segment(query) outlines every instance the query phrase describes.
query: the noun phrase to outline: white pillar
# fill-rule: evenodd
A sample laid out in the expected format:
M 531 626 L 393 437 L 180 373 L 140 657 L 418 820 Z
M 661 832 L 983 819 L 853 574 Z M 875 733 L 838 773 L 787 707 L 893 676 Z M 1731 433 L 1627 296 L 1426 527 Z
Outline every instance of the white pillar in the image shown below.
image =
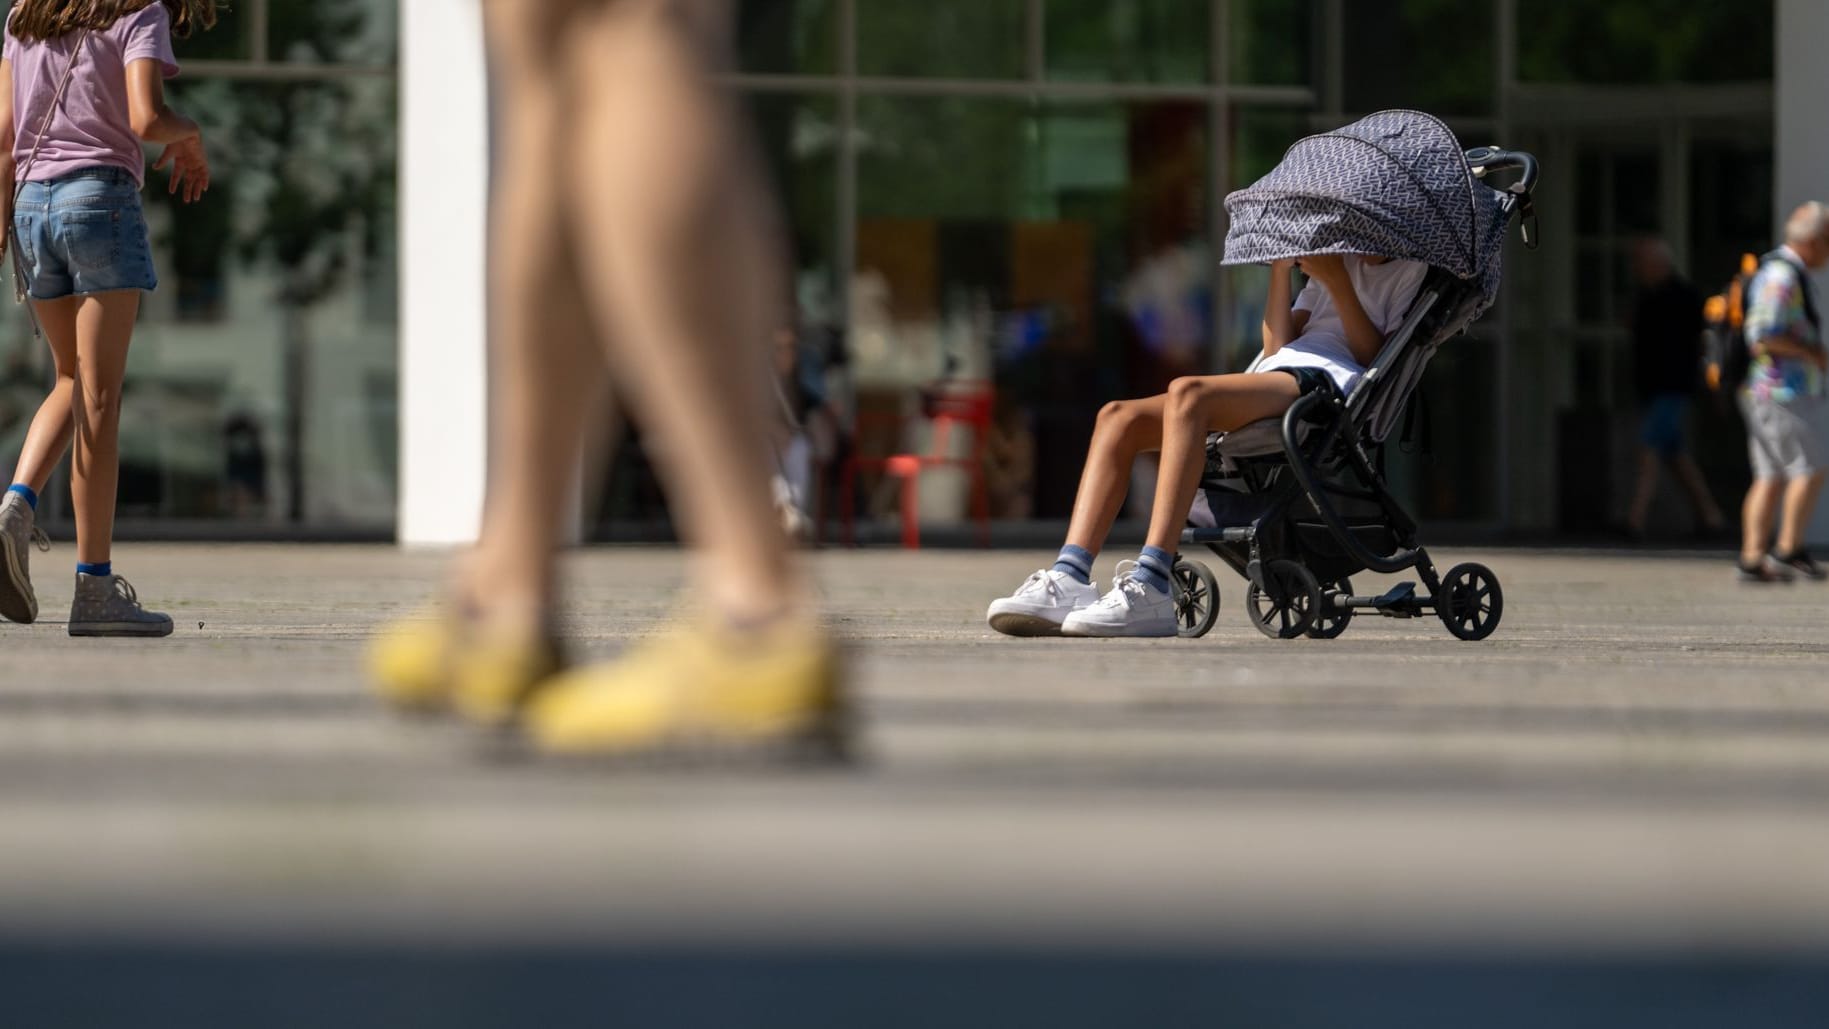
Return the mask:
M 1829 47 L 1829 5 L 1816 0 L 1778 0 L 1776 7 L 1775 77 L 1775 154 L 1777 177 L 1774 192 L 1774 239 L 1781 238 L 1784 219 L 1798 204 L 1810 200 L 1829 201 L 1829 134 L 1823 122 L 1823 99 L 1829 96 L 1829 62 L 1823 59 Z M 1815 545 L 1829 543 L 1829 507 L 1819 504 L 1807 538 Z M 1817 297 L 1829 299 L 1829 284 L 1822 275 L 1817 276 Z
M 489 150 L 486 75 L 480 8 L 477 0 L 400 0 L 401 44 L 400 260 L 401 306 L 399 373 L 400 435 L 398 538 L 404 545 L 447 545 L 473 541 L 480 523 L 486 454 L 485 264 Z

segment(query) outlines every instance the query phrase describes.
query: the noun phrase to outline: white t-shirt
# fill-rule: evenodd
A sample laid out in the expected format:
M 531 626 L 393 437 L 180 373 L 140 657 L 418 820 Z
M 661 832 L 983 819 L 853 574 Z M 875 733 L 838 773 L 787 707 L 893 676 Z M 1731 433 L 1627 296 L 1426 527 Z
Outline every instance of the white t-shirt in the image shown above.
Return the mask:
M 1365 370 L 1353 356 L 1342 319 L 1329 293 L 1318 281 L 1311 279 L 1292 305 L 1292 310 L 1310 312 L 1301 334 L 1255 366 L 1260 373 L 1281 368 L 1316 367 L 1326 371 L 1344 396 L 1349 394 Z M 1394 259 L 1371 264 L 1362 257 L 1349 255 L 1342 259 L 1350 282 L 1369 319 L 1382 335 L 1388 336 L 1404 319 L 1429 268 L 1422 262 Z

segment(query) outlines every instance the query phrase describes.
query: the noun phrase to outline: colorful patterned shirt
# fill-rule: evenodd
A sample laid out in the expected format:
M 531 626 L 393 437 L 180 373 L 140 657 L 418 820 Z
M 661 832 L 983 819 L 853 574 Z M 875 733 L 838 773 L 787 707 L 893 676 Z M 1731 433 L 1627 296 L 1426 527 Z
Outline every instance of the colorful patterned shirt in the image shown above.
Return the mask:
M 1774 254 L 1765 261 L 1750 286 L 1743 331 L 1749 348 L 1781 334 L 1796 340 L 1821 344 L 1820 333 L 1807 317 L 1803 291 L 1807 286 L 1798 269 L 1802 259 L 1782 259 Z M 1814 363 L 1794 357 L 1757 354 L 1751 361 L 1745 388 L 1753 397 L 1787 403 L 1799 398 L 1819 398 L 1825 395 L 1825 376 Z

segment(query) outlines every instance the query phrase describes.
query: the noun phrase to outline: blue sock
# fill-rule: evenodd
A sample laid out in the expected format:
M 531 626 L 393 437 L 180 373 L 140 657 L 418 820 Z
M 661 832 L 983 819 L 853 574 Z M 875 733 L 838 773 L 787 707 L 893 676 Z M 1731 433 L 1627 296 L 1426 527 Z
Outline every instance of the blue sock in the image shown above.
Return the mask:
M 1159 592 L 1168 593 L 1170 589 L 1170 577 L 1174 562 L 1174 555 L 1160 548 L 1145 546 L 1140 553 L 1136 570 L 1132 573 L 1135 578 Z
M 1090 584 L 1094 555 L 1082 547 L 1067 543 L 1061 549 L 1052 569 L 1067 575 L 1082 585 Z
M 10 486 L 7 492 L 20 495 L 35 513 L 38 501 L 38 494 L 29 486 L 21 483 Z
M 76 569 L 78 573 L 93 576 L 108 576 L 112 574 L 112 565 L 111 561 L 93 564 L 78 562 Z

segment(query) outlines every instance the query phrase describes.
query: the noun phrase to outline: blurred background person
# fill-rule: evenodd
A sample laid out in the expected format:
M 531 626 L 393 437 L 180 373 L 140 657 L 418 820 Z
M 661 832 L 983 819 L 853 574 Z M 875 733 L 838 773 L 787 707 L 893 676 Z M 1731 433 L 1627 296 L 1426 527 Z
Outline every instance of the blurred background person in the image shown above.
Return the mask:
M 1829 426 L 1825 426 L 1825 370 L 1829 365 L 1809 273 L 1829 264 L 1829 207 L 1814 201 L 1799 206 L 1787 220 L 1784 245 L 1765 256 L 1749 290 L 1743 333 L 1753 358 L 1739 400 L 1748 433 L 1749 455 L 1754 478 L 1744 502 L 1741 578 L 1751 582 L 1787 582 L 1798 573 L 1819 581 L 1825 574 L 1804 549 L 1802 534 L 1808 525 L 1829 464 Z M 1774 519 L 1779 522 L 1775 548 L 1772 535 Z
M 814 520 L 823 509 L 829 471 L 841 445 L 844 419 L 829 396 L 827 339 L 817 330 L 806 330 L 794 321 L 777 330 L 773 340 L 776 395 L 780 414 L 775 444 L 779 467 L 773 481 L 773 499 L 788 536 L 806 541 L 816 532 Z
M 410 707 L 446 706 L 486 725 L 518 725 L 537 748 L 550 752 L 616 754 L 682 745 L 813 744 L 829 751 L 840 739 L 838 655 L 815 619 L 807 587 L 771 503 L 769 326 L 780 324 L 779 262 L 771 217 L 728 97 L 707 78 L 729 50 L 729 4 L 716 0 L 486 0 L 485 26 L 500 114 L 492 204 L 491 363 L 495 369 L 490 474 L 481 539 L 456 576 L 449 605 L 437 616 L 400 625 L 377 640 L 372 669 L 385 698 Z M 661 471 L 686 538 L 700 550 L 695 590 L 708 610 L 687 629 L 663 636 L 616 663 L 567 671 L 555 636 L 556 554 L 590 412 L 606 373 L 644 430 L 662 438 Z
M 1637 286 L 1630 321 L 1636 391 L 1642 412 L 1637 479 L 1626 521 L 1627 534 L 1634 540 L 1643 539 L 1657 485 L 1659 465 L 1667 465 L 1691 505 L 1698 535 L 1717 536 L 1725 531 L 1725 519 L 1689 449 L 1685 435 L 1693 400 L 1701 382 L 1703 299 L 1696 287 L 1676 271 L 1668 244 L 1662 238 L 1648 237 L 1635 242 L 1634 271 Z

